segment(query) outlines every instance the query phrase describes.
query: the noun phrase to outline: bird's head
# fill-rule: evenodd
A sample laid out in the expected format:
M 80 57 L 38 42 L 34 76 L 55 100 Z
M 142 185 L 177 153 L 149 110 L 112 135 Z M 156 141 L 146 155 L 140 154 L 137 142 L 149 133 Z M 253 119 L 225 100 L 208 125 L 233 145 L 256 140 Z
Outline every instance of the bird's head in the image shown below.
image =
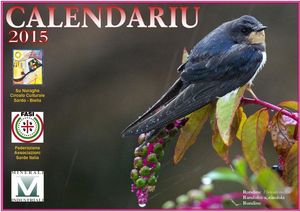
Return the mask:
M 232 21 L 228 23 L 229 25 L 229 33 L 232 39 L 237 43 L 256 44 L 260 44 L 265 45 L 265 33 L 264 31 L 267 27 L 260 23 L 257 19 L 252 16 L 246 15 L 244 15 L 239 18 Z

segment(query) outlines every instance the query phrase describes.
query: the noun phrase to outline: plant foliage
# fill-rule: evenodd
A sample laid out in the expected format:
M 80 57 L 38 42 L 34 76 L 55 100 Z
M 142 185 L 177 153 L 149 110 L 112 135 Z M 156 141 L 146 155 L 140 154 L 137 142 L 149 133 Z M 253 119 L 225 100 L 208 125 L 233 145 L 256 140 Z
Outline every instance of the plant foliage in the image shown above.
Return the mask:
M 147 203 L 148 192 L 154 191 L 158 176 L 158 164 L 160 164 L 165 146 L 177 133 L 179 134 L 174 153 L 173 159 L 174 165 L 178 164 L 191 147 L 197 140 L 205 123 L 210 122 L 212 133 L 211 142 L 216 154 L 229 166 L 217 168 L 203 177 L 204 185 L 199 189 L 193 190 L 188 193 L 177 198 L 176 202 L 168 201 L 162 207 L 169 208 L 198 208 L 202 209 L 213 208 L 226 208 L 226 200 L 243 199 L 253 197 L 253 193 L 258 192 L 257 200 L 261 203 L 261 207 L 276 208 L 290 208 L 297 207 L 298 195 L 298 147 L 297 143 L 298 135 L 298 103 L 294 101 L 285 101 L 275 105 L 262 101 L 256 98 L 250 99 L 243 97 L 248 87 L 244 86 L 203 107 L 187 116 L 170 124 L 155 134 L 141 134 L 143 144 L 138 147 L 135 153 L 136 157 L 131 177 L 133 181 L 133 191 L 137 193 L 138 200 L 143 206 Z M 231 191 L 222 195 L 212 195 L 213 181 L 231 181 L 241 184 L 249 192 L 246 196 L 239 191 Z M 263 150 L 265 139 L 269 134 L 278 155 L 278 164 L 270 167 L 265 158 Z M 231 146 L 236 140 L 240 140 L 243 158 L 231 160 L 229 152 Z M 263 106 L 253 114 L 245 114 L 244 108 L 248 104 L 255 104 Z M 189 57 L 184 49 L 183 62 Z M 147 174 L 141 170 L 147 165 Z M 248 166 L 253 174 L 248 176 Z M 138 152 L 144 148 L 144 155 Z M 231 204 L 231 207 L 236 207 L 240 204 Z M 139 199 L 142 193 L 143 200 Z M 151 155 L 153 160 L 148 159 Z M 139 159 L 139 165 L 136 164 Z

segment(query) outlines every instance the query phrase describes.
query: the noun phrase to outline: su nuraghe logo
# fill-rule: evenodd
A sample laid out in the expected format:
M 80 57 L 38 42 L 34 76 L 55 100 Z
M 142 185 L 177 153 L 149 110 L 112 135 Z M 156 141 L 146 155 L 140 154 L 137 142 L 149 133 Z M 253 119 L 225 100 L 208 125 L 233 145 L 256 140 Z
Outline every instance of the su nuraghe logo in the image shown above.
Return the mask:
M 43 112 L 12 112 L 11 115 L 11 142 L 14 143 L 43 143 L 44 141 L 44 116 Z
M 42 83 L 43 62 L 43 54 L 42 50 L 13 50 L 13 84 L 32 85 L 32 84 L 41 85 Z

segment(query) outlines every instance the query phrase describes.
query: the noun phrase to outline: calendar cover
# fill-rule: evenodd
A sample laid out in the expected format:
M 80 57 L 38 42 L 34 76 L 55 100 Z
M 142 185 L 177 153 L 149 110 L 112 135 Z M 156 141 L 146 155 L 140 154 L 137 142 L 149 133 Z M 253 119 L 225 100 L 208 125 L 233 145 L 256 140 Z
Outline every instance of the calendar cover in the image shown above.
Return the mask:
M 108 1 L 2 1 L 1 7 L 1 210 L 12 210 L 139 210 L 271 210 L 284 209 L 297 210 L 299 206 L 298 185 L 298 87 L 299 7 L 298 2 L 238 2 L 180 1 L 147 2 L 129 1 L 120 2 Z

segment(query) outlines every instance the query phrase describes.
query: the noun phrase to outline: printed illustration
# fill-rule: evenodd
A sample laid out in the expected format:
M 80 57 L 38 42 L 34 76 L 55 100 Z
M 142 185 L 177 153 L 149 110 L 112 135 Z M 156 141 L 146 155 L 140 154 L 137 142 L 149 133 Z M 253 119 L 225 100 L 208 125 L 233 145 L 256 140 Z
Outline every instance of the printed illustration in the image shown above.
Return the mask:
M 32 85 L 33 84 L 42 84 L 42 74 L 43 70 L 42 61 L 43 55 L 42 50 L 13 50 L 13 83 L 16 84 Z

